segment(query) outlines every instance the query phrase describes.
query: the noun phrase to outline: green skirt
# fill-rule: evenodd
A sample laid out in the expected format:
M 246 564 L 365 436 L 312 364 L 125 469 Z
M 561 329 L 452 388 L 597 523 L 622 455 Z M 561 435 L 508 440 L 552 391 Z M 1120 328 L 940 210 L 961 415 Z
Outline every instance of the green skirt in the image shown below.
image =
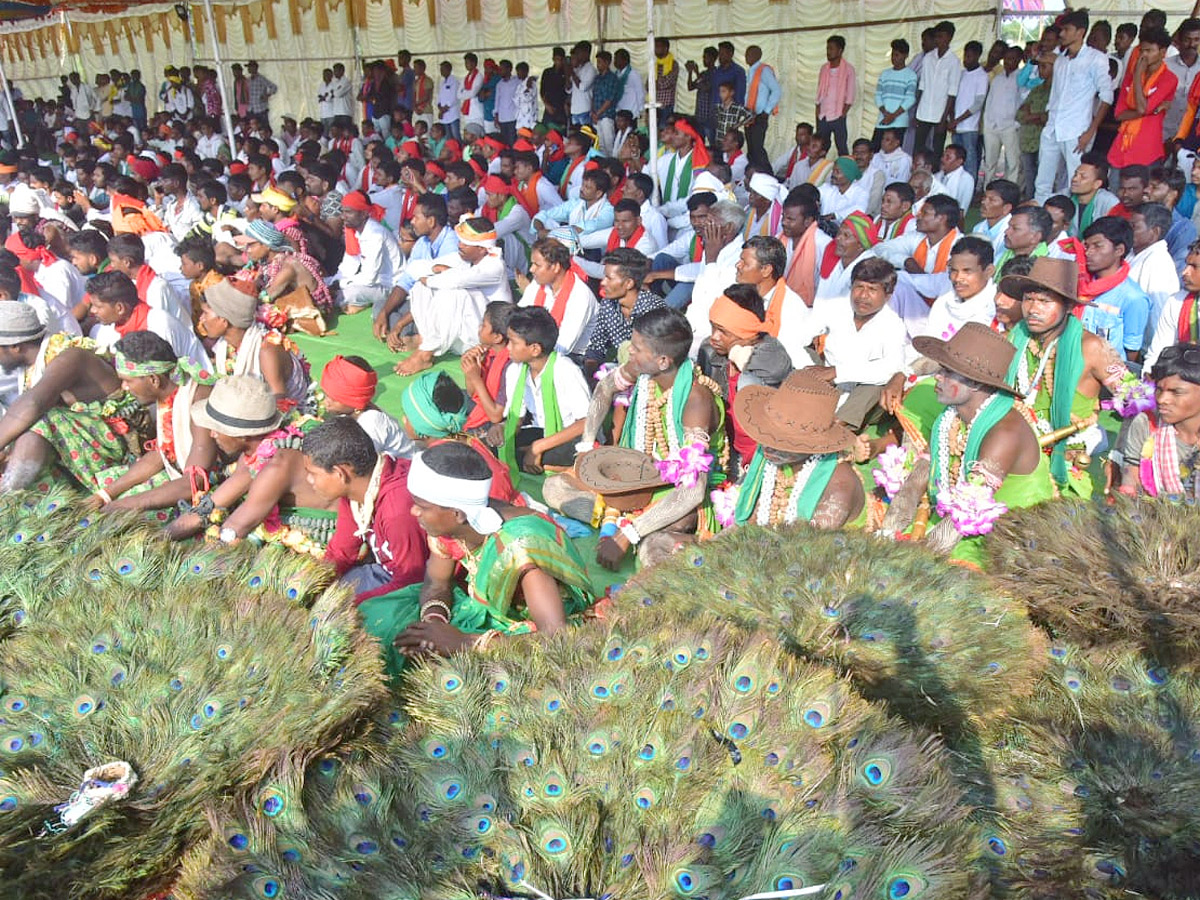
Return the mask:
M 390 593 L 377 596 L 362 602 L 358 607 L 364 629 L 372 636 L 380 640 L 386 671 L 391 679 L 398 678 L 408 659 L 394 647 L 394 641 L 407 627 L 420 620 L 420 595 L 423 584 L 413 584 Z M 456 586 L 451 601 L 452 611 L 450 624 L 463 633 L 480 634 L 492 628 L 485 606 L 472 602 L 464 590 Z

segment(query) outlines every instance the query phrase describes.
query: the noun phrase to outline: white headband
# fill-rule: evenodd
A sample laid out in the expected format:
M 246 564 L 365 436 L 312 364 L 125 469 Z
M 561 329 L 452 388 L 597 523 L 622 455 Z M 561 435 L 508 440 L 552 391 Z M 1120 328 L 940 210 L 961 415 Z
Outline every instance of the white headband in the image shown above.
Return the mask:
M 416 454 L 412 459 L 407 482 L 410 494 L 416 498 L 438 506 L 459 510 L 466 515 L 468 524 L 479 534 L 489 535 L 498 531 L 504 522 L 501 516 L 488 505 L 492 479 L 480 480 L 457 478 L 440 474 L 431 469 L 423 460 L 423 454 Z

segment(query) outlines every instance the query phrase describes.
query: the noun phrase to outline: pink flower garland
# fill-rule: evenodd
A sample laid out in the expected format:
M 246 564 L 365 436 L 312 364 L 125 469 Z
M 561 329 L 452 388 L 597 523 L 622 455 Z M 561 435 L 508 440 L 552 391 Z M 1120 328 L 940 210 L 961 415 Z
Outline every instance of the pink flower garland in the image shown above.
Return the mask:
M 728 480 L 720 488 L 713 490 L 710 494 L 714 516 L 722 528 L 732 528 L 736 521 L 735 512 L 740 493 L 740 486 Z
M 937 511 L 939 515 L 950 518 L 961 535 L 968 537 L 990 533 L 997 519 L 1008 511 L 1008 506 L 994 499 L 994 490 L 972 478 L 953 486 L 939 490 L 937 494 Z
M 882 452 L 877 458 L 878 466 L 872 473 L 875 483 L 883 488 L 889 500 L 893 499 L 903 486 L 913 464 L 913 456 L 911 450 L 897 445 L 892 445 Z
M 1112 392 L 1111 400 L 1102 401 L 1101 407 L 1114 410 L 1124 418 L 1131 418 L 1141 413 L 1153 411 L 1156 407 L 1154 382 L 1141 379 L 1131 373 L 1126 375 Z
M 631 387 L 617 393 L 614 398 L 613 403 L 616 406 L 629 407 L 631 402 L 632 390 L 632 385 Z M 593 377 L 598 382 L 602 381 L 611 371 L 619 367 L 618 363 L 606 362 L 599 367 Z
M 706 445 L 696 442 L 682 447 L 675 453 L 663 460 L 655 462 L 655 466 L 664 480 L 686 489 L 694 488 L 700 481 L 711 470 L 714 458 L 707 450 Z

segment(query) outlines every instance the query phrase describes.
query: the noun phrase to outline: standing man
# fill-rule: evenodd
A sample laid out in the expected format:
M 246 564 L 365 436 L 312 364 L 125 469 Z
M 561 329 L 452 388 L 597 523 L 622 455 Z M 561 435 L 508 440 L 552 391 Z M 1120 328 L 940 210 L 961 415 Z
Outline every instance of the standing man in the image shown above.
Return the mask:
M 439 83 L 437 99 L 437 109 L 440 122 L 444 127 L 450 138 L 456 141 L 461 141 L 459 106 L 458 96 L 459 92 L 459 81 L 453 74 L 452 64 L 448 61 L 442 61 L 439 68 L 441 79 Z
M 848 156 L 846 116 L 855 99 L 855 69 L 843 59 L 845 40 L 841 35 L 833 35 L 826 42 L 827 62 L 821 68 L 819 73 L 816 100 L 817 134 L 834 138 L 839 156 Z
M 640 121 L 646 98 L 646 78 L 632 68 L 629 52 L 624 47 L 615 51 L 614 62 L 620 89 L 620 95 L 615 108 L 615 113 L 624 110 L 631 112 L 635 124 Z M 615 155 L 620 146 L 619 142 L 614 142 L 612 154 Z
M 414 83 L 415 73 L 411 63 L 411 54 L 407 49 L 401 49 L 397 55 L 399 70 L 395 75 L 397 88 L 396 93 L 396 105 L 399 110 L 412 113 L 414 109 Z
M 1063 167 L 1067 173 L 1074 173 L 1090 146 L 1098 128 L 1113 103 L 1113 93 L 1107 57 L 1084 44 L 1089 22 L 1087 10 L 1073 10 L 1060 18 L 1059 44 L 1062 52 L 1056 59 L 1047 109 L 1048 120 L 1042 132 L 1039 148 L 1039 165 L 1035 188 L 1035 199 L 1041 205 L 1054 193 Z
M 87 134 L 88 125 L 92 118 L 93 114 L 99 107 L 99 102 L 91 85 L 81 80 L 77 71 L 69 74 L 69 91 L 70 103 L 74 111 L 76 132 L 80 134 Z
M 590 121 L 597 131 L 597 149 L 604 155 L 610 155 L 613 151 L 612 145 L 615 134 L 616 103 L 619 99 L 621 89 L 618 77 L 612 68 L 612 54 L 603 50 L 596 54 L 596 74 L 591 85 L 591 110 Z
M 463 58 L 466 73 L 459 87 L 457 98 L 461 105 L 460 109 L 462 126 L 470 124 L 479 125 L 478 133 L 484 134 L 484 109 L 483 102 L 479 97 L 480 90 L 483 88 L 485 77 L 478 67 L 478 57 L 473 53 L 466 53 Z
M 1142 30 L 1138 58 L 1132 71 L 1128 73 L 1119 91 L 1114 112 L 1119 126 L 1117 135 L 1107 155 L 1110 165 L 1120 168 L 1133 165 L 1152 165 L 1164 159 L 1164 137 L 1169 138 L 1172 132 L 1164 132 L 1164 116 L 1175 95 L 1178 82 L 1172 67 L 1164 61 L 1172 39 L 1164 28 Z
M 962 67 L 958 57 L 950 52 L 949 46 L 955 32 L 954 25 L 946 20 L 934 27 L 934 48 L 922 57 L 915 114 L 916 128 L 913 150 L 933 150 L 935 156 L 940 156 L 945 143 L 947 121 L 952 118 Z
M 745 129 L 748 159 L 756 168 L 771 172 L 771 162 L 765 151 L 766 134 L 770 118 L 777 111 L 782 95 L 781 88 L 772 67 L 762 62 L 762 49 L 757 45 L 750 45 L 746 51 L 748 85 L 745 105 L 754 116 Z
M 592 47 L 589 41 L 582 41 L 575 45 L 572 52 L 572 69 L 568 86 L 570 97 L 570 124 L 578 126 L 592 123 L 592 88 L 598 73 L 590 61 Z
M 353 108 L 353 88 L 345 73 L 345 66 L 341 63 L 335 63 L 332 69 L 333 74 L 331 104 L 331 109 L 334 123 L 344 127 L 352 124 Z
M 964 46 L 963 67 L 955 100 L 954 111 L 949 130 L 955 134 L 954 142 L 960 144 L 966 152 L 966 171 L 971 181 L 973 191 L 979 170 L 979 133 L 981 113 L 989 84 L 988 76 L 979 63 L 983 46 L 977 41 L 971 41 Z
M 673 116 L 675 106 L 679 67 L 670 51 L 670 40 L 665 38 L 656 38 L 654 46 L 655 60 L 655 94 L 661 117 Z
M 502 59 L 499 63 L 499 79 L 495 86 L 494 119 L 501 141 L 510 146 L 516 141 L 516 133 L 517 105 L 516 101 L 517 91 L 522 83 L 513 73 L 513 63 L 507 59 Z
M 707 144 L 714 144 L 715 111 L 720 99 L 716 96 L 719 83 L 714 80 L 715 64 L 718 57 L 718 50 L 710 46 L 703 49 L 702 58 L 704 67 L 703 72 L 692 59 L 685 64 L 688 71 L 688 90 L 696 92 L 694 118 L 703 142 Z
M 1020 158 L 1019 139 L 1020 129 L 1016 116 L 1021 101 L 1017 70 L 1022 56 L 1022 51 L 1013 45 L 1004 52 L 1002 67 L 992 78 L 984 105 L 982 123 L 984 154 L 984 183 L 1002 177 L 1019 184 Z
M 879 148 L 883 130 L 888 129 L 896 130 L 902 144 L 909 124 L 909 112 L 916 100 L 919 76 L 917 72 L 907 66 L 906 61 L 910 49 L 908 42 L 901 38 L 891 41 L 891 67 L 880 74 L 875 95 L 875 104 L 880 113 L 872 140 L 873 148 Z
M 433 81 L 427 73 L 427 66 L 424 59 L 418 59 L 413 62 L 413 123 L 423 120 L 428 128 L 434 123 L 433 108 Z
M 259 73 L 259 67 L 257 62 L 252 60 L 247 63 L 248 114 L 259 118 L 264 125 L 269 127 L 269 100 L 277 91 L 277 86 Z
M 543 70 L 540 85 L 540 95 L 543 105 L 543 124 L 554 129 L 564 129 L 569 122 L 568 101 L 568 87 L 569 81 L 566 54 L 562 47 L 554 47 L 552 66 Z
M 1188 107 L 1189 90 L 1200 71 L 1200 18 L 1188 18 L 1183 21 L 1175 33 L 1174 46 L 1179 50 L 1176 55 L 1167 57 L 1165 64 L 1177 78 L 1177 87 L 1163 121 L 1163 134 L 1169 141 L 1178 131 Z
M 333 121 L 333 74 L 332 69 L 327 68 L 322 71 L 322 81 L 317 88 L 318 111 L 323 130 L 327 131 Z

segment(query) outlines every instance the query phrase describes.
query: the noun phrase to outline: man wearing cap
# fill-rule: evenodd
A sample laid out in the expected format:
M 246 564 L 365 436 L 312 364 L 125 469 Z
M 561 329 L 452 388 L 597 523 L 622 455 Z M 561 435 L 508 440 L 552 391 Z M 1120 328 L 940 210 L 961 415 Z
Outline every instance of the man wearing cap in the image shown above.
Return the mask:
M 842 156 L 835 160 L 827 182 L 819 188 L 821 200 L 821 210 L 824 215 L 832 215 L 836 221 L 841 222 L 848 215 L 857 210 L 868 210 L 870 203 L 870 193 L 858 164 L 850 157 Z
M 307 363 L 298 347 L 288 337 L 256 320 L 258 301 L 256 293 L 248 293 L 225 279 L 204 291 L 201 321 L 205 333 L 217 342 L 212 346 L 217 376 L 249 376 L 266 381 L 283 407 L 293 406 L 303 400 L 308 393 L 309 379 Z
M 96 343 L 98 352 L 107 352 L 124 335 L 137 331 L 152 331 L 170 344 L 178 357 L 184 357 L 199 366 L 211 368 L 208 355 L 192 327 L 190 317 L 186 322 L 160 308 L 151 307 L 139 299 L 134 282 L 122 272 L 113 270 L 97 274 L 88 281 L 86 298 L 97 324 L 92 327 L 89 336 Z
M 1014 406 L 1013 389 L 1005 376 L 1015 358 L 1013 347 L 1004 337 L 978 322 L 968 322 L 948 340 L 919 335 L 913 342 L 918 353 L 941 366 L 935 377 L 936 400 L 945 407 L 934 423 L 929 444 L 930 464 L 927 486 L 930 506 L 936 511 L 930 521 L 938 523 L 929 535 L 928 545 L 943 552 L 953 549 L 952 557 L 978 568 L 983 559 L 981 535 L 991 530 L 994 519 L 1007 510 L 1031 506 L 1056 497 L 1048 457 L 1042 451 L 1029 419 Z
M 16 301 L 0 301 L 0 368 L 7 374 L 19 373 L 21 394 L 0 419 L 0 447 L 10 448 L 0 485 L 0 492 L 29 489 L 45 465 L 56 460 L 89 493 L 98 490 L 97 474 L 112 466 L 133 461 L 141 447 L 148 423 L 136 400 L 122 389 L 121 381 L 108 361 L 81 346 L 58 346 L 50 340 L 33 307 Z
M 403 259 L 395 236 L 380 221 L 383 211 L 361 191 L 351 191 L 342 198 L 342 211 L 346 251 L 338 270 L 343 309 L 350 315 L 370 308 L 376 316 L 382 308 L 403 265 Z
M 739 391 L 733 405 L 734 415 L 749 438 L 757 445 L 735 497 L 734 520 L 739 527 L 750 523 L 772 528 L 804 521 L 822 529 L 841 529 L 860 516 L 865 507 L 865 493 L 861 479 L 844 454 L 855 438 L 851 431 L 835 419 L 838 391 L 802 369 L 791 374 L 779 387 L 749 385 Z
M 259 216 L 272 224 L 291 215 L 296 208 L 297 202 L 293 197 L 278 187 L 272 185 L 259 192 L 251 194 L 251 200 L 259 206 Z
M 1051 475 L 1059 488 L 1087 497 L 1093 487 L 1085 472 L 1073 472 L 1077 477 L 1069 478 L 1073 464 L 1086 469 L 1087 457 L 1105 442 L 1104 432 L 1096 424 L 1099 393 L 1102 387 L 1117 388 L 1128 371 L 1111 345 L 1085 329 L 1073 313 L 1080 300 L 1078 296 L 1078 268 L 1073 261 L 1037 258 L 1027 276 L 1011 276 L 1001 279 L 1000 293 L 1020 299 L 1024 318 L 1006 335 L 1017 350 L 1008 372 L 1008 382 L 1015 387 L 1017 395 L 1036 415 L 1042 435 L 1070 428 L 1074 430 L 1050 444 Z
M 155 411 L 155 439 L 150 448 L 128 467 L 119 467 L 100 476 L 95 498 L 107 511 L 126 510 L 171 510 L 181 501 L 192 501 L 192 484 L 203 482 L 216 468 L 218 452 L 210 432 L 193 421 L 191 414 L 193 401 L 207 397 L 215 379 L 210 372 L 195 367 L 186 359 L 180 360 L 166 342 L 151 332 L 132 332 L 114 346 L 114 366 L 124 388 L 146 409 Z
M 627 521 L 616 535 L 601 538 L 596 551 L 597 561 L 609 569 L 619 569 L 630 548 L 636 546 L 641 563 L 716 527 L 706 502 L 710 484 L 724 479 L 728 456 L 724 430 L 724 411 L 718 385 L 700 372 L 689 357 L 693 335 L 686 319 L 677 309 L 654 309 L 634 320 L 628 362 L 612 370 L 595 389 L 578 449 L 583 454 L 591 450 L 618 393 L 632 389 L 628 414 L 616 444 L 660 460 L 678 458 L 680 449 L 691 446 L 711 456 L 707 469 L 665 491 L 645 509 Z M 572 517 L 590 521 L 597 494 L 572 482 L 565 476 L 552 476 L 542 485 L 546 504 Z
M 512 299 L 503 259 L 497 246 L 497 234 L 487 218 L 475 217 L 460 223 L 455 229 L 459 243 L 457 253 L 436 259 L 430 275 L 423 276 L 415 283 L 409 296 L 411 314 L 420 338 L 418 349 L 395 367 L 398 375 L 411 375 L 430 367 L 437 356 L 449 353 L 461 353 L 475 345 L 484 308 L 491 302 Z
M 412 513 L 414 501 L 407 487 L 410 462 L 379 453 L 366 433 L 353 419 L 338 415 L 305 434 L 301 448 L 308 481 L 316 493 L 337 504 L 337 522 L 323 558 L 333 565 L 340 581 L 354 589 L 356 606 L 377 598 L 379 604 L 394 602 L 390 594 L 422 580 L 428 555 L 428 541 Z M 371 615 L 369 606 L 363 616 Z
M 281 544 L 298 552 L 321 557 L 336 524 L 335 503 L 318 493 L 309 482 L 301 447 L 302 435 L 296 426 L 283 426 L 275 395 L 263 380 L 249 375 L 236 375 L 218 380 L 207 398 L 193 402 L 192 421 L 209 430 L 221 454 L 236 463 L 232 474 L 218 486 L 198 499 L 166 528 L 168 537 L 178 541 L 206 531 L 224 543 L 236 543 L 252 535 L 265 542 Z

